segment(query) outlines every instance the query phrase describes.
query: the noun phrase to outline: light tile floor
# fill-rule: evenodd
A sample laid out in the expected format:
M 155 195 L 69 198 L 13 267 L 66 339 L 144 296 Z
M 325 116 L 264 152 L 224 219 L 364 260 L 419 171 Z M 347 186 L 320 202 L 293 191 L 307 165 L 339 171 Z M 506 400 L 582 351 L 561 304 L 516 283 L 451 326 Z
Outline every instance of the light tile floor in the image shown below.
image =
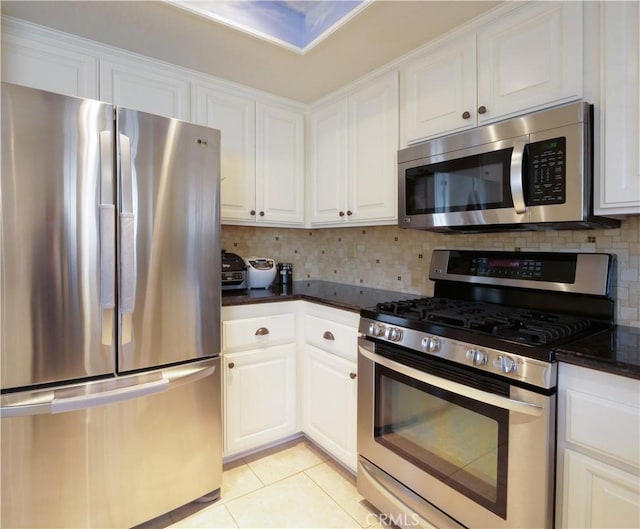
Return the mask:
M 358 494 L 353 476 L 306 439 L 298 439 L 225 465 L 222 480 L 221 498 L 213 503 L 191 503 L 139 526 L 135 529 L 186 528 L 323 528 L 369 528 L 380 527 L 377 511 Z

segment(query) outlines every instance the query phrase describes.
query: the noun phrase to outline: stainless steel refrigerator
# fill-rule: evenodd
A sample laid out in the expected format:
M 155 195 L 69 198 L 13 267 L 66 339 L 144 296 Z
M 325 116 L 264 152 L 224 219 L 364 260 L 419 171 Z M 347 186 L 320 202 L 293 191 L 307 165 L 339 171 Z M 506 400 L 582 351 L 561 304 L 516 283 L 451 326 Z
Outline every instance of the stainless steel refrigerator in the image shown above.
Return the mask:
M 219 201 L 220 131 L 88 100 L 78 99 L 2 83 L 2 149 L 0 249 L 1 473 L 1 527 L 130 527 L 205 495 L 215 498 L 221 485 L 220 284 Z

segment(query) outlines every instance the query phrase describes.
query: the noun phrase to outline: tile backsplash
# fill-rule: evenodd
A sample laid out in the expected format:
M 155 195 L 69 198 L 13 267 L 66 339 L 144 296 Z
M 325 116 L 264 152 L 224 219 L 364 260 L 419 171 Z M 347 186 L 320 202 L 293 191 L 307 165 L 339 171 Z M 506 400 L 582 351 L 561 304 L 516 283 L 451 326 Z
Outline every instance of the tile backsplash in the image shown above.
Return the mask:
M 260 227 L 222 226 L 222 248 L 245 257 L 253 256 L 274 258 L 277 262 L 292 262 L 294 280 L 317 279 L 398 291 L 432 295 L 434 285 L 427 277 L 432 250 L 437 248 L 460 249 L 559 251 L 573 251 L 614 253 L 617 257 L 617 274 L 616 299 L 618 324 L 640 327 L 640 216 L 626 218 L 619 229 L 601 230 L 528 232 L 457 235 L 447 235 L 421 231 L 400 229 L 394 226 L 322 229 L 265 228 Z

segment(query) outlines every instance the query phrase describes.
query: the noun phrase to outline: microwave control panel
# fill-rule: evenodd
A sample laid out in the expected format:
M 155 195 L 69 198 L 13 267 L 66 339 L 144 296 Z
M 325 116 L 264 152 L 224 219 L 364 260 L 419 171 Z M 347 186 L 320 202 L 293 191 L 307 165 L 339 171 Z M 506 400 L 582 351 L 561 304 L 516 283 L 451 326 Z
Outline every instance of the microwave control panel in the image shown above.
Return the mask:
M 566 201 L 566 140 L 563 136 L 549 140 L 532 143 L 528 145 L 528 174 L 529 178 L 527 204 L 531 206 L 561 204 Z

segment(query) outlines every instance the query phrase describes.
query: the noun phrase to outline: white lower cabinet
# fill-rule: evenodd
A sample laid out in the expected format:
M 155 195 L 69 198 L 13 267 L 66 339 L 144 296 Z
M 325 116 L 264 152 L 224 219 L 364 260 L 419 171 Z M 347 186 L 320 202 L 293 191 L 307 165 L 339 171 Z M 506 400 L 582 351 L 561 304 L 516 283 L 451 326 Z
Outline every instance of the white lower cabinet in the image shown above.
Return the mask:
M 341 462 L 355 472 L 357 459 L 356 446 L 356 412 L 357 368 L 355 362 L 349 361 L 310 345 L 305 345 L 303 352 L 304 356 L 303 393 L 302 397 L 305 434 Z
M 297 306 L 295 301 L 252 305 L 222 307 L 222 352 L 224 455 L 226 457 L 253 450 L 285 438 L 298 431 L 296 411 L 296 314 Z
M 225 454 L 228 455 L 252 449 L 286 437 L 296 431 L 295 410 L 295 344 L 289 344 L 244 352 L 226 354 L 223 361 L 225 401 L 224 411 L 225 425 Z
M 558 380 L 558 442 L 556 528 L 600 529 L 609 528 L 631 528 L 640 527 L 640 381 L 589 369 L 561 363 Z
M 302 403 L 302 423 L 304 433 L 312 440 L 345 466 L 355 472 L 357 460 L 356 431 L 357 397 L 357 333 L 359 314 L 352 312 L 311 303 L 304 303 L 301 328 L 303 344 L 300 351 L 302 360 L 301 387 L 299 391 Z

